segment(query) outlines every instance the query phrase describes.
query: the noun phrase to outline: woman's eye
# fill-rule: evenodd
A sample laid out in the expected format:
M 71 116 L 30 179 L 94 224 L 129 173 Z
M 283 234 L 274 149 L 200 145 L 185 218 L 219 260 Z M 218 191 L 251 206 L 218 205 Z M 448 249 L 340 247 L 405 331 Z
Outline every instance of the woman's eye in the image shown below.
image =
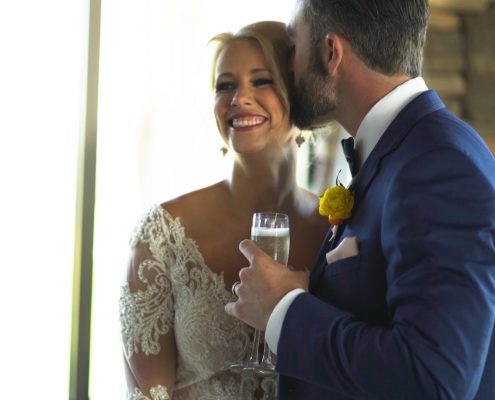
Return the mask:
M 271 78 L 259 78 L 254 81 L 254 85 L 257 86 L 272 85 L 274 82 L 275 81 Z
M 233 89 L 234 89 L 234 84 L 231 82 L 222 82 L 216 84 L 215 89 L 216 92 L 222 92 L 229 91 Z

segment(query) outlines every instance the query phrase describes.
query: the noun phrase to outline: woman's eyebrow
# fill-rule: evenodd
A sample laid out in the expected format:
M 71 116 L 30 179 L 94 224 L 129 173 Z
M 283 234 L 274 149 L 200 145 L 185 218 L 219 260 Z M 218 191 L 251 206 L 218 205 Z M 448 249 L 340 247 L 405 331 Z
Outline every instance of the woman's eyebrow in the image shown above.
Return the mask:
M 249 73 L 254 74 L 262 72 L 272 73 L 272 70 L 268 68 L 255 68 L 249 71 L 251 72 Z M 217 75 L 217 79 L 223 77 L 234 77 L 234 74 L 230 72 L 223 72 Z
M 251 73 L 266 72 L 272 73 L 271 69 L 267 68 L 257 68 L 252 70 L 251 69 Z

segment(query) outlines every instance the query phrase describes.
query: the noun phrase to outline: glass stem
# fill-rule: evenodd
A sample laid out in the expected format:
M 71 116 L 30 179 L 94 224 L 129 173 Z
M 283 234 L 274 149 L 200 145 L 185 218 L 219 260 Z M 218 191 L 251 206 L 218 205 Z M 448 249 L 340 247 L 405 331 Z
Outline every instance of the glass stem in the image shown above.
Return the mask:
M 253 336 L 253 340 L 250 354 L 248 360 L 247 360 L 249 364 L 258 364 L 259 362 L 258 354 L 259 350 L 259 340 L 260 342 L 261 333 L 259 329 L 255 329 L 254 332 Z

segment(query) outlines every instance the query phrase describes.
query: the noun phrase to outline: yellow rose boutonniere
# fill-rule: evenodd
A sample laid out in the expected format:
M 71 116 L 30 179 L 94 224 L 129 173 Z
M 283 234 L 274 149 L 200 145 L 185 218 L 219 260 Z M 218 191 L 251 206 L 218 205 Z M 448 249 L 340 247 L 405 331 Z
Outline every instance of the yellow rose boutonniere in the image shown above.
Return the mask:
M 350 218 L 352 209 L 354 205 L 354 196 L 352 192 L 341 184 L 337 177 L 336 185 L 328 188 L 320 198 L 319 205 L 319 213 L 323 216 L 328 216 L 330 224 L 339 225 L 346 219 Z

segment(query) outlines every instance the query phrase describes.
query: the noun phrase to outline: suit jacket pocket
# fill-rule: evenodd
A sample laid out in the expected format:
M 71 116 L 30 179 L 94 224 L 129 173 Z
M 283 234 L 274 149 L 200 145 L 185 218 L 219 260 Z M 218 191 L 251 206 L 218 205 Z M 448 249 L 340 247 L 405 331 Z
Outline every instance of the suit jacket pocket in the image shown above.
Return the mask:
M 325 266 L 324 267 L 324 275 L 327 275 L 329 277 L 348 272 L 358 269 L 359 267 L 360 256 L 356 255 L 339 260 Z
M 356 255 L 325 265 L 322 273 L 313 291 L 317 297 L 342 309 L 349 312 L 354 312 L 360 297 L 359 271 L 362 255 Z

